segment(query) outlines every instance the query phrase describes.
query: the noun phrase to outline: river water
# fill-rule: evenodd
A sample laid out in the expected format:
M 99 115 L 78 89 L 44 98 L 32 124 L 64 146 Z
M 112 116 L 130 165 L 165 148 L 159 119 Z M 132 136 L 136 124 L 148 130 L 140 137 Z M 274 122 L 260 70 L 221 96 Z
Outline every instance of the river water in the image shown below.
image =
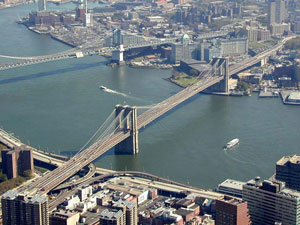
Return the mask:
M 260 99 L 255 94 L 251 97 L 225 97 L 199 94 L 153 123 L 139 134 L 140 152 L 137 156 L 125 155 L 114 155 L 112 150 L 96 162 L 97 166 L 121 170 L 134 170 L 145 171 L 182 182 L 205 188 L 215 188 L 217 184 L 228 178 L 246 181 L 256 176 L 267 178 L 275 171 L 275 163 L 284 155 L 299 153 L 300 133 L 300 107 L 283 105 L 279 99 Z M 106 66 L 107 59 L 97 56 L 90 56 L 79 59 L 71 59 L 23 67 L 0 72 L 0 125 L 6 130 L 12 132 L 27 144 L 53 152 L 68 154 L 76 152 L 105 120 L 116 104 L 145 105 L 157 103 L 178 92 L 180 88 L 164 80 L 172 74 L 169 70 L 146 69 L 135 69 L 127 67 L 113 68 Z M 24 26 L 14 23 L 18 19 L 27 15 L 30 11 L 36 9 L 36 5 L 25 5 L 0 11 L 0 55 L 25 56 L 42 55 L 67 50 L 69 47 L 44 35 L 39 35 L 27 30 Z M 227 142 L 237 137 L 241 140 L 239 146 L 226 153 L 222 148 Z M 72 3 L 59 6 L 48 4 L 48 8 L 59 10 L 76 8 Z M 105 92 L 99 89 L 99 84 L 116 91 L 113 93 Z M 0 59 L 2 63 L 8 59 Z

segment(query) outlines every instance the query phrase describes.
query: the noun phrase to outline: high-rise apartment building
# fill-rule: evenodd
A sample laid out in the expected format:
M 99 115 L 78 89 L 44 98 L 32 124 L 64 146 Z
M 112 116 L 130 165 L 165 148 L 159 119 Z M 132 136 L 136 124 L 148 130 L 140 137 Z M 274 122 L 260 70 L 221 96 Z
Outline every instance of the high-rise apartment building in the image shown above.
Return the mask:
M 120 209 L 125 213 L 125 217 L 126 225 L 137 225 L 138 223 L 137 202 L 127 201 L 121 201 L 121 200 L 117 202 L 112 206 L 115 208 Z
M 2 163 L 2 169 L 9 179 L 11 178 L 15 178 L 18 176 L 23 176 L 25 171 L 30 171 L 32 175 L 34 171 L 33 158 L 32 150 L 28 149 L 16 149 L 14 150 L 3 150 L 1 151 Z
M 285 20 L 287 15 L 286 8 L 286 4 L 285 0 L 270 0 L 268 3 L 268 21 L 269 25 L 275 23 L 281 23 Z
M 223 39 L 219 40 L 220 44 L 221 53 L 222 57 L 236 55 L 248 54 L 248 39 L 246 38 L 237 38 L 235 39 Z
M 243 187 L 243 200 L 247 201 L 249 211 L 250 219 L 253 225 L 273 225 L 276 223 L 287 225 L 293 224 L 294 225 L 300 225 L 300 192 L 290 189 L 286 188 L 284 182 L 266 180 L 262 182 L 257 178 L 247 182 Z
M 48 199 L 46 195 L 39 195 L 37 194 L 33 196 L 29 196 L 18 193 L 19 192 L 15 190 L 11 190 L 3 194 L 1 201 L 2 205 L 2 217 L 4 225 L 49 225 Z
M 300 191 L 300 155 L 294 155 L 292 156 L 285 156 L 280 159 L 276 164 L 276 179 L 285 182 L 286 187 Z
M 218 225 L 251 225 L 249 217 L 248 212 L 247 202 L 243 201 L 242 199 L 230 197 L 229 196 L 225 196 L 223 197 L 225 198 L 216 200 L 216 213 L 215 224 Z

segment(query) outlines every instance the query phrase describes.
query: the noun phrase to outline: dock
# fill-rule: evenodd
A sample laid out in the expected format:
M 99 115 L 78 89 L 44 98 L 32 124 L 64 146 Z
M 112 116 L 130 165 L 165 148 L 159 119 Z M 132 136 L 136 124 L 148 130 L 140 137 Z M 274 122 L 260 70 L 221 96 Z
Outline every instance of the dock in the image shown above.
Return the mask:
M 300 105 L 300 101 L 289 101 L 288 98 L 292 93 L 300 93 L 298 92 L 297 92 L 289 90 L 283 90 L 285 91 L 281 91 L 280 94 L 282 101 L 284 104 L 293 105 Z
M 269 91 L 260 91 L 259 93 L 259 97 L 262 98 L 264 98 L 277 97 L 279 96 L 273 93 L 275 92 Z

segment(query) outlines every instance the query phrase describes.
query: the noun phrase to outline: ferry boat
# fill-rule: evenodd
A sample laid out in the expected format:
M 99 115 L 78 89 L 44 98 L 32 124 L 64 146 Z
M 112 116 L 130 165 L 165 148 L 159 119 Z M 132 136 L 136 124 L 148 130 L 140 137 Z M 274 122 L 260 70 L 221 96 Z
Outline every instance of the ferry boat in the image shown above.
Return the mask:
M 224 150 L 227 150 L 235 146 L 239 143 L 239 139 L 237 138 L 234 139 L 229 142 L 224 146 Z
M 108 89 L 104 86 L 100 86 L 98 87 L 102 90 L 106 90 Z

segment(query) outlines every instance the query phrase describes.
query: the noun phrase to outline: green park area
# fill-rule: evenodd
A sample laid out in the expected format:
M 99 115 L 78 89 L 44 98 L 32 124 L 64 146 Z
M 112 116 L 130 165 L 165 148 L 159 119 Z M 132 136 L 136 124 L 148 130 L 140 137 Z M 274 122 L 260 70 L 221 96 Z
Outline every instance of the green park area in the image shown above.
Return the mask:
M 171 80 L 180 85 L 183 87 L 186 87 L 195 83 L 199 80 L 195 77 L 187 75 L 186 73 L 181 72 L 179 73 L 173 74 L 171 78 Z
M 272 46 L 277 44 L 277 41 L 273 40 L 266 40 L 268 41 L 260 42 L 249 42 L 249 48 L 253 50 L 255 50 L 261 48 L 268 48 Z
M 284 49 L 295 50 L 299 50 L 300 48 L 300 38 L 298 37 L 293 39 L 292 39 L 286 42 L 284 47 L 286 48 Z

